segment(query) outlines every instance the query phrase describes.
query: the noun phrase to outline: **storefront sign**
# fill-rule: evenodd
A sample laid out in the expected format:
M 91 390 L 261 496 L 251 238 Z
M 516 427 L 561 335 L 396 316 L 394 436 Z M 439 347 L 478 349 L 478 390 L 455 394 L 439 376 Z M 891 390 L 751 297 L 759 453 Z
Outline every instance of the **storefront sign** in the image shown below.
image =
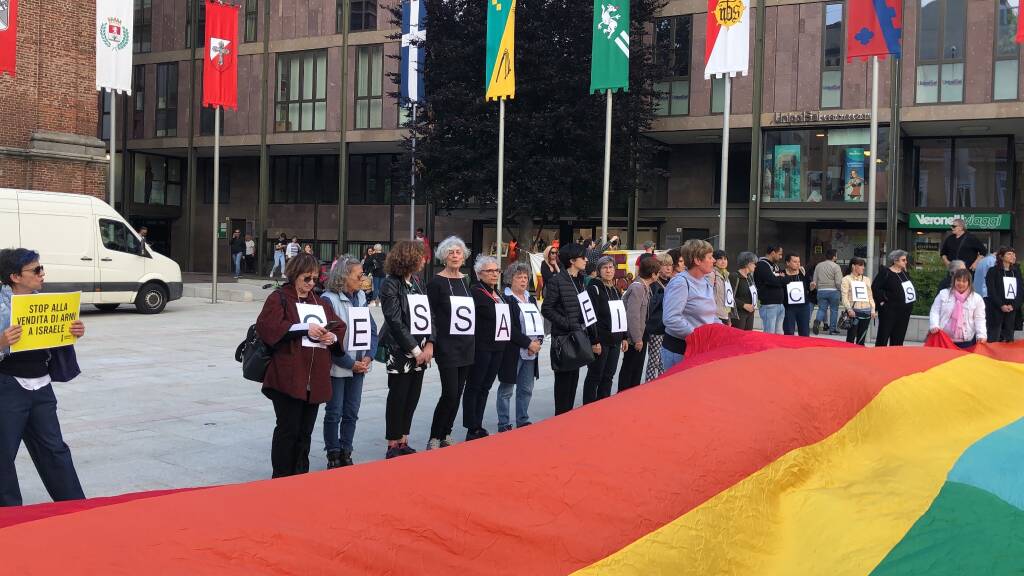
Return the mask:
M 984 213 L 962 214 L 949 212 L 951 213 L 911 213 L 909 225 L 910 229 L 949 229 L 954 219 L 962 219 L 966 222 L 968 230 L 1010 230 L 1010 213 Z
M 870 121 L 871 117 L 869 112 L 858 113 L 844 112 L 814 111 L 802 111 L 804 112 L 784 113 L 775 113 L 771 124 L 777 125 L 808 124 L 823 123 L 846 122 L 865 122 Z

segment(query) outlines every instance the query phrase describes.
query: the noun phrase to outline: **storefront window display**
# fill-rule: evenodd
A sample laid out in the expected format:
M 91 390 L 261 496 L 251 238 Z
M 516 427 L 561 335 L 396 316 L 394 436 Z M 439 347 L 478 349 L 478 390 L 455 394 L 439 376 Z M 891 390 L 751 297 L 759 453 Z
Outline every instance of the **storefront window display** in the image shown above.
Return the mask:
M 1010 139 L 1005 137 L 985 138 L 946 138 L 913 140 L 916 207 L 921 208 L 1012 208 L 1011 183 L 1011 152 Z
M 870 160 L 870 129 L 865 127 L 829 128 L 765 131 L 765 138 L 762 195 L 762 202 L 819 203 L 861 203 L 866 201 L 868 169 Z M 876 198 L 879 203 L 888 200 L 888 185 L 885 175 L 888 145 L 888 129 L 883 127 L 879 129 Z
M 818 263 L 824 260 L 824 254 L 830 249 L 836 249 L 838 263 L 845 269 L 851 259 L 855 256 L 867 258 L 867 231 L 863 228 L 812 228 L 810 232 L 810 246 L 807 269 L 811 270 Z M 886 233 L 884 228 L 875 230 L 875 246 L 878 251 L 875 262 L 877 266 L 883 261 L 882 257 L 887 251 L 885 240 Z

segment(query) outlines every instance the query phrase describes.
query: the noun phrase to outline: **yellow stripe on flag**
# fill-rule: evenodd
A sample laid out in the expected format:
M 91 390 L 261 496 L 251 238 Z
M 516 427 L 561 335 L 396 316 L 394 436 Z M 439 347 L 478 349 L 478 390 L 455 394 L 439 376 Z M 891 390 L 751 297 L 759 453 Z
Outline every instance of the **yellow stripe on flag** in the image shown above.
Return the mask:
M 865 575 L 874 569 L 928 509 L 959 456 L 976 441 L 1024 416 L 1024 366 L 970 354 L 950 361 L 929 370 L 895 380 L 839 431 L 818 443 L 792 451 L 674 521 L 575 574 L 650 574 Z

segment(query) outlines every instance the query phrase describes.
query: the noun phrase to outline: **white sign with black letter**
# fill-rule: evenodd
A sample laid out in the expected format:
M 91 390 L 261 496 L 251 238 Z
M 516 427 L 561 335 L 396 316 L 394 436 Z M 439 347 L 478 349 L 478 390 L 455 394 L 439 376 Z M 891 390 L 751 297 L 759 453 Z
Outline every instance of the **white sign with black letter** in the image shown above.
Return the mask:
M 520 303 L 519 308 L 523 315 L 524 324 L 523 327 L 523 333 L 528 336 L 544 336 L 543 323 L 540 312 L 535 304 L 531 303 Z
M 725 305 L 730 308 L 735 306 L 735 299 L 733 289 L 730 283 L 725 279 Z
M 429 302 L 427 296 L 422 294 L 407 294 L 410 317 L 410 334 L 415 335 L 427 335 L 431 334 L 431 318 Z
M 510 305 L 502 303 L 495 303 L 495 341 L 510 341 L 511 337 L 511 320 Z
M 1019 293 L 1019 289 L 1016 277 L 1003 277 L 1004 291 L 1004 298 L 1007 300 L 1012 300 L 1016 299 Z
M 902 289 L 904 294 L 905 304 L 909 304 L 916 301 L 916 291 L 912 281 L 906 280 L 901 283 Z
M 588 293 L 585 291 L 577 294 L 584 322 L 585 327 L 589 327 L 597 322 L 596 314 L 590 297 Z
M 868 293 L 868 287 L 866 281 L 850 281 L 851 293 L 851 298 L 853 302 L 861 302 L 865 303 L 869 302 Z
M 475 330 L 475 307 L 473 299 L 467 296 L 451 296 L 450 299 L 451 304 L 450 335 L 473 335 Z
M 787 302 L 791 305 L 805 304 L 806 299 L 803 281 L 798 281 L 796 282 L 789 282 L 787 285 Z
M 751 302 L 755 309 L 758 307 L 758 293 L 755 284 L 749 284 L 749 289 L 751 296 Z
M 610 332 L 615 333 L 622 333 L 627 331 L 627 319 L 624 304 L 621 300 L 609 300 L 610 324 Z
M 347 328 L 345 352 L 368 351 L 371 347 L 371 333 L 372 327 L 369 308 L 363 307 L 350 307 L 348 311 L 349 313 L 349 320 Z
M 296 305 L 299 318 L 302 325 L 307 325 L 314 324 L 322 327 L 327 324 L 325 309 L 321 305 L 298 303 Z M 303 336 L 302 342 L 302 346 L 309 347 L 326 348 L 326 345 L 309 339 L 308 336 Z

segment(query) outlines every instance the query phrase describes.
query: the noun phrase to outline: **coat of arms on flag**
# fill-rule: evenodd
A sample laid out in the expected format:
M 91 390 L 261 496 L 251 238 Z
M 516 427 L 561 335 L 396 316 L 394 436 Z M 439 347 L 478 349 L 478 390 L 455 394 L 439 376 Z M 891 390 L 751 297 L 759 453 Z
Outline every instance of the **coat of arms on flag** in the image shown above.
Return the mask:
M 10 17 L 10 5 L 9 0 L 0 0 L 0 32 L 6 31 L 9 27 Z
M 112 16 L 107 18 L 105 22 L 101 22 L 99 33 L 101 39 L 105 46 L 114 50 L 120 50 L 125 48 L 130 41 L 130 35 L 129 31 L 120 18 Z

